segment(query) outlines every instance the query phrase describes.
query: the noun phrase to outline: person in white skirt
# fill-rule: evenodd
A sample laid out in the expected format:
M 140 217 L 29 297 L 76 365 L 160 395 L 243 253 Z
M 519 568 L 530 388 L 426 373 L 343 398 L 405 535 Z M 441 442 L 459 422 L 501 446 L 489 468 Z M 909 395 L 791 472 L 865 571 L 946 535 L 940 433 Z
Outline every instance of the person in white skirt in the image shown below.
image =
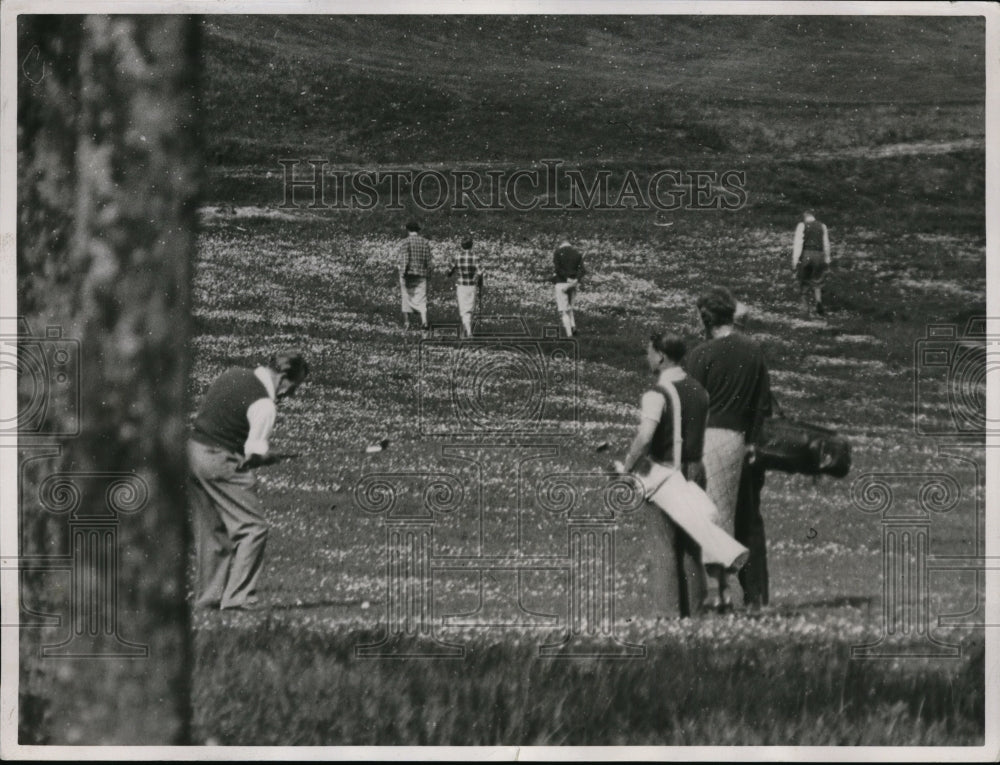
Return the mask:
M 452 258 L 448 275 L 456 275 L 456 294 L 459 313 L 465 337 L 471 337 L 473 333 L 472 324 L 472 317 L 476 307 L 479 289 L 483 282 L 483 274 L 477 256 L 473 251 L 473 239 L 468 237 L 461 242 L 461 251 Z
M 553 258 L 554 274 L 552 278 L 557 309 L 567 337 L 573 337 L 577 332 L 574 309 L 574 303 L 579 285 L 586 272 L 584 267 L 582 253 L 567 240 L 563 240 L 554 252 Z
M 401 295 L 401 305 L 405 328 L 410 329 L 410 313 L 417 313 L 420 319 L 422 329 L 426 332 L 429 328 L 427 313 L 427 282 L 433 266 L 433 259 L 430 243 L 419 235 L 420 227 L 414 220 L 406 224 L 408 237 L 399 244 L 396 251 L 396 263 L 399 275 Z
M 719 510 L 720 526 L 734 536 L 735 513 L 746 446 L 754 441 L 764 418 L 771 415 L 771 400 L 769 376 L 763 353 L 759 345 L 733 327 L 737 304 L 730 291 L 722 287 L 713 287 L 698 299 L 697 305 L 708 339 L 688 354 L 685 366 L 689 374 L 709 392 L 709 412 L 703 455 L 706 477 L 706 491 Z M 709 581 L 715 583 L 717 591 L 709 594 L 713 606 L 724 612 L 733 610 L 727 572 L 723 570 L 708 570 Z

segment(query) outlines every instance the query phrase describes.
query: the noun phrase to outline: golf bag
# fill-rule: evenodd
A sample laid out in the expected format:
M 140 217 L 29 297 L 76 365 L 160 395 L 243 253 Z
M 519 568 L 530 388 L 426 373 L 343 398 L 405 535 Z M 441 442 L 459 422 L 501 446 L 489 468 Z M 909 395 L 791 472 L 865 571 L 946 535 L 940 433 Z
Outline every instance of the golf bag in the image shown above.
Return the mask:
M 747 560 L 750 551 L 715 524 L 718 511 L 711 499 L 697 484 L 684 478 L 681 465 L 682 440 L 681 431 L 680 400 L 675 388 L 670 382 L 661 387 L 670 399 L 673 419 L 673 466 L 660 465 L 646 457 L 640 460 L 634 468 L 635 474 L 641 481 L 647 500 L 657 506 L 681 528 L 701 547 L 702 564 L 718 564 L 728 569 L 739 570 Z
M 783 415 L 764 420 L 759 434 L 754 444 L 755 461 L 765 470 L 776 470 L 789 473 L 809 475 L 827 475 L 838 478 L 846 477 L 851 465 L 851 445 L 848 439 L 832 430 L 818 426 L 787 419 Z

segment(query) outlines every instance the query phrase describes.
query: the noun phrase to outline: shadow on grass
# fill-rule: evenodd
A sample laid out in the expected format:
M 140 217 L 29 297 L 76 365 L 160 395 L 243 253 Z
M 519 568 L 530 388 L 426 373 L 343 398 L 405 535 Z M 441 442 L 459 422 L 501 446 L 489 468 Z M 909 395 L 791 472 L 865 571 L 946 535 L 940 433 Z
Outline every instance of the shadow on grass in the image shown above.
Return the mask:
M 757 618 L 779 616 L 785 618 L 805 616 L 814 611 L 821 610 L 832 610 L 845 608 L 862 609 L 870 612 L 875 604 L 875 599 L 869 596 L 842 596 L 795 603 L 772 605 L 766 610 L 759 612 L 747 612 L 743 614 L 748 618 Z
M 326 608 L 329 607 L 341 607 L 360 606 L 365 601 L 356 598 L 354 599 L 325 599 L 300 603 L 282 603 L 269 605 L 267 610 L 276 611 L 293 611 Z

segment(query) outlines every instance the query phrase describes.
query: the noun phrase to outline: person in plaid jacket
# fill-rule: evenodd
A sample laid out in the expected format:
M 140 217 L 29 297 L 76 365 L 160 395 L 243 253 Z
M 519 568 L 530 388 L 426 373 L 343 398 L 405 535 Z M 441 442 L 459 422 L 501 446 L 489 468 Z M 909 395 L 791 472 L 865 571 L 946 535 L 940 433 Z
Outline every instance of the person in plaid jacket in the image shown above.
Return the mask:
M 475 310 L 479 290 L 483 282 L 483 274 L 477 256 L 473 251 L 473 239 L 469 236 L 461 244 L 461 251 L 452 258 L 448 275 L 456 275 L 456 293 L 460 318 L 463 326 L 464 336 L 472 337 L 472 315 Z
M 427 316 L 427 281 L 433 265 L 433 259 L 430 245 L 427 240 L 419 235 L 420 225 L 412 221 L 406 224 L 408 238 L 401 242 L 397 251 L 397 267 L 399 272 L 404 325 L 408 330 L 410 326 L 410 314 L 416 311 L 420 316 L 422 329 L 426 331 L 429 327 Z

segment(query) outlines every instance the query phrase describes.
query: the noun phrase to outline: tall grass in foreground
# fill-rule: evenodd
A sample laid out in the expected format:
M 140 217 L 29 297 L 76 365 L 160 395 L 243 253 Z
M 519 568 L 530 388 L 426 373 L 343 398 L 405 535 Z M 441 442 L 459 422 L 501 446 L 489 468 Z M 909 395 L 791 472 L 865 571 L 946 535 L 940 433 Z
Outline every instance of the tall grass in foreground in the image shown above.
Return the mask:
M 501 641 L 471 638 L 465 659 L 356 659 L 353 647 L 379 639 L 374 631 L 330 628 L 329 634 L 265 617 L 264 623 L 228 624 L 198 633 L 195 678 L 196 736 L 222 744 L 285 745 L 500 745 L 504 744 L 543 745 L 981 745 L 985 734 L 982 657 L 945 661 L 851 661 L 847 643 L 819 635 L 793 644 L 775 639 L 707 640 L 693 633 L 685 638 L 646 636 L 647 658 L 635 660 L 537 659 L 537 637 L 513 634 Z

